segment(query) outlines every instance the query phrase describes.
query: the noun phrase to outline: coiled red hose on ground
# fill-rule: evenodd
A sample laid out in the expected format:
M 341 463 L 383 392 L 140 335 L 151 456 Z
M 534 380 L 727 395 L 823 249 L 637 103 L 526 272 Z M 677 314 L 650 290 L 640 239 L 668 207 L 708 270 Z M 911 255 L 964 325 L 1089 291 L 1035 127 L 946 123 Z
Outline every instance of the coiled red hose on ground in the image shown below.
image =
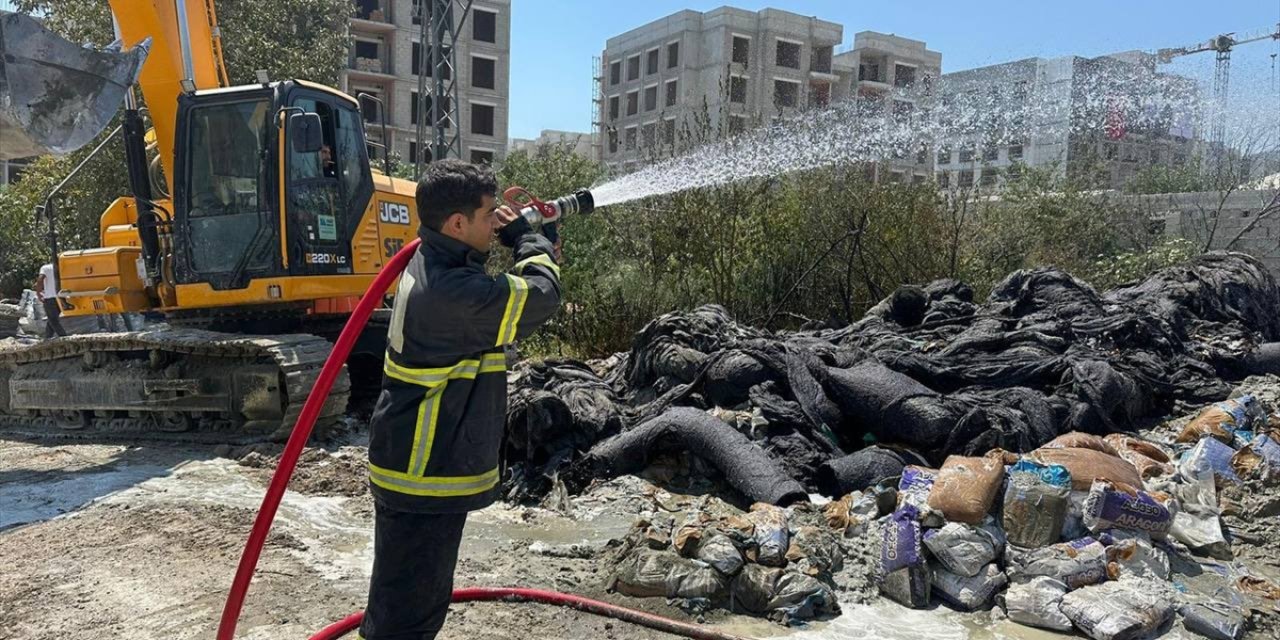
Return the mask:
M 263 547 L 290 479 L 321 410 L 341 369 L 374 310 L 381 304 L 387 290 L 405 268 L 421 242 L 416 239 L 409 243 L 386 264 L 370 285 L 344 327 L 324 365 L 290 435 L 268 487 L 243 552 L 223 609 L 216 640 L 233 640 L 240 613 Z M 739 637 L 623 607 L 559 592 L 518 588 L 467 588 L 454 590 L 452 602 L 488 601 L 533 602 L 565 606 L 586 612 L 609 617 L 698 640 L 745 640 Z M 326 627 L 313 636 L 312 640 L 336 639 L 358 627 L 364 614 L 358 612 Z

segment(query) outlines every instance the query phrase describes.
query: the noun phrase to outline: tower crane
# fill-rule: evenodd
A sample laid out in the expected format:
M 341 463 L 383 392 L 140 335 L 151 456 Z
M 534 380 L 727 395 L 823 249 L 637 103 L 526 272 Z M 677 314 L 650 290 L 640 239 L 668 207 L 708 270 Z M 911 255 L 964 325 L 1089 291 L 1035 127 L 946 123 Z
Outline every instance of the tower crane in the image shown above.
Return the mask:
M 1280 22 L 1273 28 L 1261 29 L 1241 35 L 1234 32 L 1217 35 L 1205 41 L 1184 47 L 1164 48 L 1157 51 L 1157 58 L 1160 63 L 1168 63 L 1177 57 L 1213 50 L 1216 54 L 1216 61 L 1213 92 L 1215 101 L 1218 105 L 1218 113 L 1214 114 L 1210 129 L 1210 143 L 1219 147 L 1225 143 L 1225 110 L 1228 99 L 1231 53 L 1235 46 L 1265 40 L 1280 40 Z

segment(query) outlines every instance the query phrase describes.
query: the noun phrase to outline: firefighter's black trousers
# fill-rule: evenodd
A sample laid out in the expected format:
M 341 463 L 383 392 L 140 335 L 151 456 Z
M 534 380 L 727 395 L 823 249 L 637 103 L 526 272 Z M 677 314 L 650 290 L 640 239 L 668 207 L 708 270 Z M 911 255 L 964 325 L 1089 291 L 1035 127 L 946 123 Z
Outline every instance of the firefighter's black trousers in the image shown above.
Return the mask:
M 444 623 L 451 597 L 454 572 L 467 513 L 423 514 L 396 511 L 375 503 L 375 552 L 368 603 L 359 636 L 365 640 L 433 640 Z

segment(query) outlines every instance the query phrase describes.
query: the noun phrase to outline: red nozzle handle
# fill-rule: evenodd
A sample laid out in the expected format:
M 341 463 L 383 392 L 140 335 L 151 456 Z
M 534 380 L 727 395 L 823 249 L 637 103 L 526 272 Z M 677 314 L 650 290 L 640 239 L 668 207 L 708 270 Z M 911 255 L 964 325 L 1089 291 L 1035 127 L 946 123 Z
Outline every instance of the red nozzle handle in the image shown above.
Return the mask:
M 538 199 L 522 187 L 513 186 L 503 191 L 503 199 L 518 211 L 530 207 L 536 208 L 546 221 L 554 221 L 558 216 L 558 212 L 555 207 Z

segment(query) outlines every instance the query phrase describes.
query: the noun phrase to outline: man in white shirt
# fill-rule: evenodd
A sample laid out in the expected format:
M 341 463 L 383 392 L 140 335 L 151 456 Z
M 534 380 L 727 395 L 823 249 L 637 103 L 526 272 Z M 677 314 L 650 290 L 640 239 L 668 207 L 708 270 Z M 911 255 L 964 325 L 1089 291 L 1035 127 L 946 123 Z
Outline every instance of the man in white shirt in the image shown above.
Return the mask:
M 45 338 L 52 338 L 56 336 L 66 336 L 67 333 L 60 323 L 61 310 L 57 298 L 57 281 L 52 263 L 45 263 L 40 269 L 35 285 L 36 294 L 42 303 L 46 317 L 46 325 Z

